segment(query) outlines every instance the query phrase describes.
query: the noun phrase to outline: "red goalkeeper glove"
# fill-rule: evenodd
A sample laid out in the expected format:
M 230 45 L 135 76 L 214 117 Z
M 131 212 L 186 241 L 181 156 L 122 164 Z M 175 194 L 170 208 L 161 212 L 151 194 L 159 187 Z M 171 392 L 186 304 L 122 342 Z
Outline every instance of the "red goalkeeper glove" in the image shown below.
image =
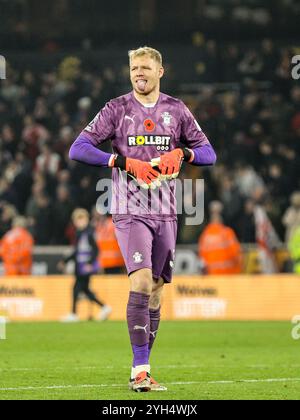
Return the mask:
M 177 148 L 172 151 L 165 153 L 158 158 L 150 160 L 153 166 L 157 165 L 161 173 L 160 179 L 173 179 L 178 177 L 181 167 L 183 161 L 191 161 L 193 155 L 191 150 L 186 148 L 184 149 Z
M 117 155 L 114 159 L 111 166 L 115 167 L 119 167 L 121 169 L 125 170 L 132 178 L 136 180 L 141 187 L 145 189 L 154 189 L 161 186 L 161 183 L 159 179 L 160 173 L 154 169 L 150 163 L 139 160 L 121 156 Z

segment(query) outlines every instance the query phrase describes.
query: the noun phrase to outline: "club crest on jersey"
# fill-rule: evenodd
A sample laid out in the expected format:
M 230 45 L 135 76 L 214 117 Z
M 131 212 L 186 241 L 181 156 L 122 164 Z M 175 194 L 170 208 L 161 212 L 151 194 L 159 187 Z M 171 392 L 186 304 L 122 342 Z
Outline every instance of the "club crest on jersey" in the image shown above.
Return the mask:
M 156 124 L 149 118 L 145 120 L 143 124 L 146 130 L 146 131 L 151 132 L 155 129 L 156 125 Z
M 170 147 L 171 140 L 171 136 L 151 135 L 140 135 L 136 136 L 128 136 L 128 146 L 130 147 L 145 146 L 156 146 L 157 151 L 168 151 Z
M 171 120 L 173 117 L 168 113 L 170 112 L 165 112 L 162 114 L 160 115 L 162 116 L 164 125 L 170 126 L 169 125 L 171 124 Z

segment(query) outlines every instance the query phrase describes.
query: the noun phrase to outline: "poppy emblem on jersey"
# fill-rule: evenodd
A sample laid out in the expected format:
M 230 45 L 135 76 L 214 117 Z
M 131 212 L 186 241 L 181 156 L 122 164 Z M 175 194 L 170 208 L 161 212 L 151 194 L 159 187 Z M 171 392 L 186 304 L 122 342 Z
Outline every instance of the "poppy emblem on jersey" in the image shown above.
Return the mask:
M 155 124 L 151 119 L 146 119 L 144 122 L 144 126 L 146 130 L 146 131 L 151 132 L 154 130 L 156 125 Z

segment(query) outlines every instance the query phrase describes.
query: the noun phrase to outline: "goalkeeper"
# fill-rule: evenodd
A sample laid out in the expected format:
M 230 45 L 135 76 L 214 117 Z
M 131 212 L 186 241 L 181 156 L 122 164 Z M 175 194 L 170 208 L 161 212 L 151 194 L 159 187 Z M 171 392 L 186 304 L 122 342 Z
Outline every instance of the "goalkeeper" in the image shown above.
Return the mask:
M 111 167 L 113 182 L 113 201 L 111 210 L 116 229 L 116 234 L 126 265 L 130 281 L 130 290 L 127 308 L 127 322 L 133 354 L 133 360 L 129 387 L 135 391 L 163 391 L 167 389 L 156 382 L 151 375 L 149 359 L 151 350 L 157 335 L 160 319 L 161 296 L 164 284 L 171 282 L 174 263 L 177 231 L 177 223 L 175 189 L 175 179 L 178 175 L 183 161 L 200 166 L 213 165 L 216 160 L 215 152 L 194 117 L 181 100 L 172 97 L 160 92 L 160 80 L 164 73 L 161 53 L 147 46 L 129 52 L 130 77 L 133 89 L 130 93 L 111 100 L 105 106 L 82 132 L 73 144 L 69 154 L 71 159 L 91 165 Z M 105 153 L 97 148 L 108 139 L 112 142 L 113 154 Z M 153 212 L 153 207 L 160 210 Z

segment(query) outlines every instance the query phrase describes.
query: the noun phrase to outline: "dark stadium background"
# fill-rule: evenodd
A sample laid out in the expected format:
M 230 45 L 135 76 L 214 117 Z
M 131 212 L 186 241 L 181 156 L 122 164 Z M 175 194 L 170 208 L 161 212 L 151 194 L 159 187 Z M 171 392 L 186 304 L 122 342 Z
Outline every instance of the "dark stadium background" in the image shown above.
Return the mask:
M 184 216 L 180 217 L 179 244 L 189 244 L 194 251 L 199 236 L 208 220 L 208 205 L 213 200 L 222 200 L 224 207 L 224 222 L 234 229 L 242 244 L 255 244 L 255 227 L 252 213 L 247 213 L 249 200 L 259 201 L 265 208 L 286 250 L 285 229 L 282 219 L 290 204 L 290 195 L 299 189 L 300 111 L 300 83 L 291 77 L 291 58 L 300 50 L 299 29 L 300 7 L 298 1 L 288 0 L 267 1 L 245 0 L 189 0 L 183 3 L 175 0 L 133 0 L 127 1 L 65 0 L 40 2 L 35 0 L 0 0 L 1 19 L 0 32 L 0 53 L 7 59 L 7 79 L 0 82 L 0 239 L 10 227 L 11 219 L 15 213 L 25 214 L 38 246 L 71 245 L 73 240 L 73 232 L 69 216 L 75 207 L 82 206 L 91 211 L 97 199 L 95 188 L 96 180 L 111 173 L 105 170 L 85 167 L 68 160 L 69 147 L 80 131 L 107 101 L 128 91 L 127 50 L 148 44 L 162 51 L 167 72 L 162 84 L 162 91 L 182 98 L 194 113 L 218 154 L 218 165 L 214 170 L 186 167 L 182 176 L 205 179 L 205 224 L 193 228 L 185 225 Z M 38 171 L 37 157 L 47 148 L 57 155 L 58 167 L 44 173 Z M 44 251 L 38 247 L 36 260 L 41 262 L 40 272 L 46 271 L 43 267 Z M 53 256 L 47 253 L 47 264 L 54 270 Z

